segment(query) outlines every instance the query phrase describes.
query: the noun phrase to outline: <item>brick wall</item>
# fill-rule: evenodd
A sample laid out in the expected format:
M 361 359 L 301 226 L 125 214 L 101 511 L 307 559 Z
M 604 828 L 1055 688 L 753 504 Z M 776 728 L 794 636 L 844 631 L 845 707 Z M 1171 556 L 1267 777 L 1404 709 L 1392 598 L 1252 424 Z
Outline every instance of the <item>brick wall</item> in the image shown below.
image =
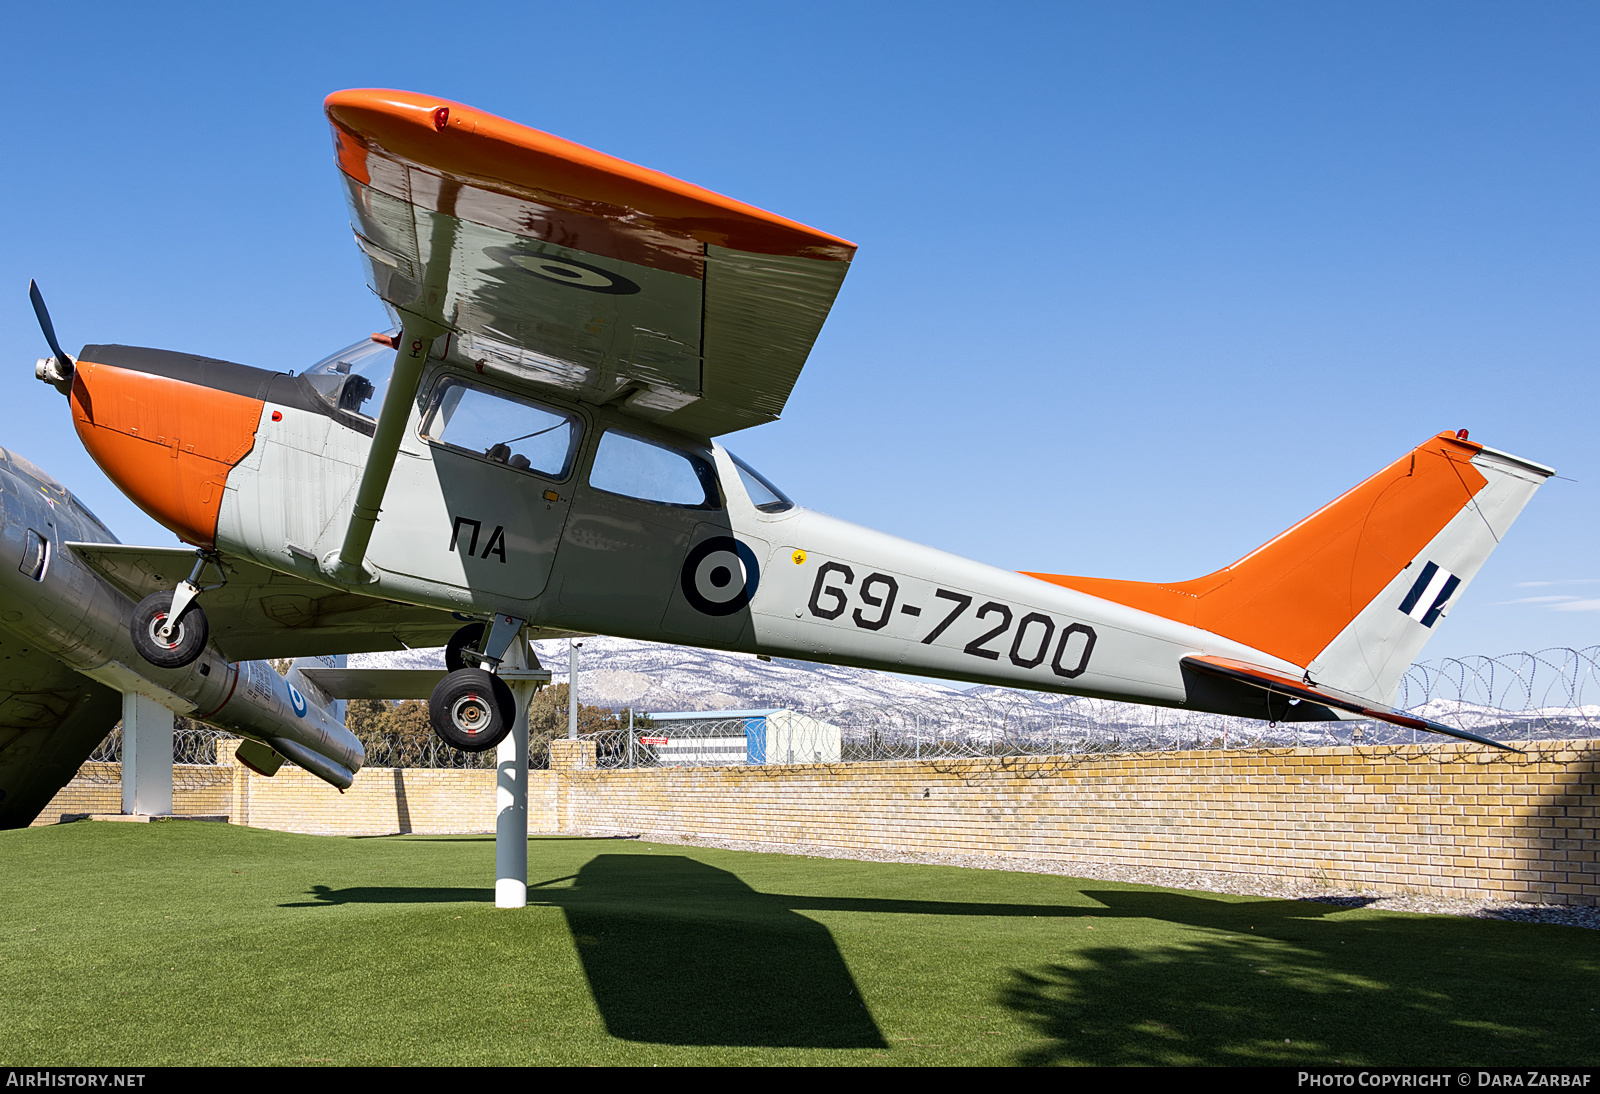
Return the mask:
M 1527 756 L 1492 754 L 1471 746 L 1168 752 L 1114 756 L 596 771 L 592 743 L 557 741 L 551 771 L 530 773 L 531 831 L 627 832 L 746 840 L 782 848 L 798 841 L 852 849 L 1059 857 L 1074 861 L 1213 871 L 1266 872 L 1366 890 L 1600 904 L 1596 767 L 1600 742 L 1555 742 L 1530 746 Z M 233 765 L 215 787 L 176 788 L 177 812 L 231 813 L 237 823 L 302 832 L 339 833 L 492 831 L 495 772 L 367 769 L 344 795 L 288 765 L 270 781 Z M 63 812 L 117 811 L 116 765 L 98 765 L 92 785 L 82 776 L 59 794 L 39 823 L 53 822 Z M 94 810 L 77 805 L 109 790 L 108 805 Z

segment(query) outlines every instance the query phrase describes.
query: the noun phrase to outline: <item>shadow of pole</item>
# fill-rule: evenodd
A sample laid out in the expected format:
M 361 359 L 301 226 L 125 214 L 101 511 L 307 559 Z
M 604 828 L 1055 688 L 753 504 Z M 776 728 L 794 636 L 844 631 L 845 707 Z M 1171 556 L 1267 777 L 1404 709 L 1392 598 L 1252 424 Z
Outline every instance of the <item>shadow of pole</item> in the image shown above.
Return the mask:
M 412 832 L 412 823 L 404 777 L 404 770 L 397 767 L 393 769 L 394 789 L 396 805 L 398 833 L 403 834 L 408 834 Z

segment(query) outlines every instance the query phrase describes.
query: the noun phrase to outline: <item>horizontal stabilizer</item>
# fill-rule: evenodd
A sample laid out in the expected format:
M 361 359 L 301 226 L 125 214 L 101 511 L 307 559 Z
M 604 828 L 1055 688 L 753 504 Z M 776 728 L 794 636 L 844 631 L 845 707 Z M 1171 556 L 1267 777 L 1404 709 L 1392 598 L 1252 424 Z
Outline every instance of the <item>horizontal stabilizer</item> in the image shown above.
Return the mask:
M 1249 685 L 1292 700 L 1304 700 L 1356 715 L 1405 727 L 1445 735 L 1511 752 L 1522 751 L 1484 737 L 1385 707 L 1376 706 L 1359 697 L 1317 684 L 1307 679 L 1297 680 L 1276 672 L 1229 659 L 1198 655 L 1183 658 L 1181 664 L 1198 672 Z
M 312 682 L 334 699 L 378 699 L 395 700 L 428 698 L 448 671 L 443 668 L 398 669 L 335 668 L 306 668 L 301 671 Z

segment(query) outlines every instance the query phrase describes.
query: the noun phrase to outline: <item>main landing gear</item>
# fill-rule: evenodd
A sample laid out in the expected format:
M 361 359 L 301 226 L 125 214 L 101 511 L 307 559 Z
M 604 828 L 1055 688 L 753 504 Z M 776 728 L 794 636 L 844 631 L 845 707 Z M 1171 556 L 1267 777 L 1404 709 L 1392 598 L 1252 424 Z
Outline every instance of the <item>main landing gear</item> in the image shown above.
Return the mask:
M 466 625 L 456 632 L 446 645 L 445 660 L 449 673 L 434 689 L 428 703 L 430 721 L 436 733 L 450 746 L 468 752 L 483 752 L 495 747 L 509 734 L 516 716 L 516 704 L 511 688 L 494 673 L 512 640 L 522 629 L 525 621 L 497 614 L 491 627 L 479 622 Z
M 174 591 L 153 593 L 141 600 L 134 610 L 130 623 L 130 636 L 137 652 L 148 662 L 158 667 L 172 669 L 183 667 L 195 661 L 205 649 L 209 635 L 209 624 L 203 610 L 194 600 L 202 592 L 221 587 L 227 580 L 214 553 L 200 550 L 189 578 L 179 583 Z M 214 566 L 222 580 L 203 587 L 197 585 L 207 565 Z

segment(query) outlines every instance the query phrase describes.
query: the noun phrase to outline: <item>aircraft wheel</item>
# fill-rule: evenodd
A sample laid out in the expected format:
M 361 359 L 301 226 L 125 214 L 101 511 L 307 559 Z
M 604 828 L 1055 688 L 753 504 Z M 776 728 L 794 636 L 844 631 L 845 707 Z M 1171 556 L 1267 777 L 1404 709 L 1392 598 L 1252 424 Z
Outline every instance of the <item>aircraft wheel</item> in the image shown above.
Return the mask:
M 467 667 L 478 667 L 475 661 L 470 664 L 462 657 L 462 649 L 476 649 L 483 636 L 485 625 L 480 622 L 466 625 L 459 629 L 449 640 L 445 649 L 445 663 L 448 670 L 452 672 Z
M 435 732 L 450 746 L 467 752 L 482 752 L 497 746 L 510 731 L 515 718 L 515 699 L 508 685 L 497 676 L 479 668 L 463 668 L 451 672 L 436 686 L 429 700 L 429 717 Z
M 158 632 L 164 625 L 169 613 L 173 597 L 172 591 L 149 594 L 134 609 L 130 625 L 131 638 L 138 653 L 148 662 L 162 668 L 180 668 L 197 660 L 207 644 L 209 629 L 208 620 L 199 605 L 191 602 L 177 622 L 169 638 L 162 638 Z

